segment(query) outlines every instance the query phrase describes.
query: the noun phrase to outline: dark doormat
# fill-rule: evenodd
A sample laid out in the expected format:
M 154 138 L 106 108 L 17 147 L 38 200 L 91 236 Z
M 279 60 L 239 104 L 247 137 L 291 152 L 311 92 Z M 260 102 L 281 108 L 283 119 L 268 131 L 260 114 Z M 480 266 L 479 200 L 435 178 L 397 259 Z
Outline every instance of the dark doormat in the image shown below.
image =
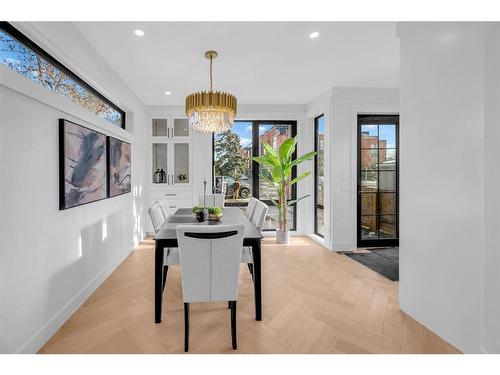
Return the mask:
M 369 252 L 363 253 L 347 252 L 343 252 L 343 254 L 360 263 L 385 277 L 393 281 L 399 281 L 399 249 L 394 247 L 390 248 L 379 248 L 369 249 Z

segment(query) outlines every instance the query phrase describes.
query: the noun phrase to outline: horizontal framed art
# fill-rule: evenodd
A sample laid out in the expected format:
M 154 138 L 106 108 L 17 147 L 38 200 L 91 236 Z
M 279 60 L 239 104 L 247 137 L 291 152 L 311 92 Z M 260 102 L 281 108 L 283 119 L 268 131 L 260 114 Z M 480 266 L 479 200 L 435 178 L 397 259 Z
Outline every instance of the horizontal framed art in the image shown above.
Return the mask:
M 107 137 L 108 167 L 108 197 L 113 197 L 131 192 L 131 144 L 109 136 Z
M 62 210 L 97 201 L 107 198 L 107 146 L 106 135 L 64 119 L 59 119 L 59 209 Z

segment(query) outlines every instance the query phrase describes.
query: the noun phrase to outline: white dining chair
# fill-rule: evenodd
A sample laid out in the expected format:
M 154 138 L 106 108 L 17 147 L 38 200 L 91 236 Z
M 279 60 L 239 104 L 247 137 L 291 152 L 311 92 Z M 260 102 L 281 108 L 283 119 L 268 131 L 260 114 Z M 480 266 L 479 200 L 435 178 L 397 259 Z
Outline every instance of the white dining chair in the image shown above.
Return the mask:
M 246 216 L 251 220 L 255 207 L 256 202 L 260 201 L 259 200 L 253 197 L 250 198 L 245 211 Z
M 172 209 L 170 208 L 169 203 L 167 198 L 163 198 L 158 201 L 166 221 L 173 213 L 174 213 Z
M 156 201 L 148 210 L 153 226 L 155 233 L 157 233 L 168 219 L 165 215 L 160 202 Z M 164 248 L 164 259 L 163 263 L 164 267 L 163 274 L 163 289 L 165 288 L 168 270 L 168 267 L 174 265 L 180 265 L 179 257 L 179 253 L 177 248 Z
M 211 206 L 224 207 L 225 196 L 223 193 L 219 194 L 218 193 L 216 194 L 206 194 L 206 196 L 202 195 L 204 194 L 199 194 L 199 205 L 203 206 L 205 201 L 206 205 L 207 206 Z
M 166 218 L 162 210 L 160 203 L 156 201 L 152 205 L 149 209 L 148 212 L 152 222 L 153 228 L 156 234 L 159 231 L 164 224 L 166 220 Z
M 269 207 L 265 203 L 260 201 L 256 199 L 254 205 L 252 217 L 250 221 L 256 226 L 257 230 L 261 232 L 268 212 Z M 248 268 L 253 279 L 254 275 L 253 274 L 253 256 L 251 247 L 243 247 L 242 251 L 242 255 L 241 262 L 243 263 L 247 263 Z
M 231 309 L 231 326 L 232 348 L 237 350 L 236 325 L 236 304 L 238 295 L 240 263 L 243 244 L 244 225 L 219 225 L 215 226 L 197 225 L 181 225 L 177 227 L 177 237 L 179 248 L 180 261 L 182 268 L 182 284 L 184 307 L 185 333 L 185 342 L 184 349 L 186 353 L 189 349 L 189 312 L 190 304 L 196 302 L 205 302 L 228 301 Z

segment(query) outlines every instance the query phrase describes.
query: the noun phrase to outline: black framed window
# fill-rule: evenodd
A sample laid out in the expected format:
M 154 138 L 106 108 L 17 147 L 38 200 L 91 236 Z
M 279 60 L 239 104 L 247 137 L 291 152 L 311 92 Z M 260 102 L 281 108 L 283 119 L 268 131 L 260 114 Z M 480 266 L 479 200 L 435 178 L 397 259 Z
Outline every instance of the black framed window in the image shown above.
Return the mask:
M 324 115 L 320 115 L 314 119 L 314 149 L 317 153 L 314 159 L 314 233 L 324 238 L 324 137 L 325 133 L 324 128 Z
M 4 65 L 16 72 L 48 89 L 65 97 L 80 106 L 117 126 L 125 128 L 125 112 L 71 71 L 23 34 L 7 22 L 0 22 L 0 64 Z
M 264 230 L 275 230 L 278 222 L 278 212 L 271 200 L 277 198 L 277 194 L 272 186 L 264 180 L 259 178 L 261 171 L 259 165 L 251 160 L 251 156 L 259 156 L 264 150 L 263 143 L 267 143 L 277 150 L 286 139 L 296 135 L 297 121 L 235 121 L 233 127 L 228 132 L 220 133 L 214 133 L 213 140 L 213 185 L 217 192 L 221 191 L 224 186 L 226 196 L 225 205 L 230 206 L 246 207 L 250 197 L 254 197 L 268 204 L 269 210 L 264 226 Z M 288 209 L 288 219 L 291 231 L 296 229 L 296 207 L 291 205 Z M 291 188 L 289 199 L 296 199 L 296 185 Z M 296 177 L 296 167 L 292 172 L 292 178 Z
M 397 246 L 399 241 L 399 141 L 399 115 L 358 115 L 358 232 L 358 246 Z

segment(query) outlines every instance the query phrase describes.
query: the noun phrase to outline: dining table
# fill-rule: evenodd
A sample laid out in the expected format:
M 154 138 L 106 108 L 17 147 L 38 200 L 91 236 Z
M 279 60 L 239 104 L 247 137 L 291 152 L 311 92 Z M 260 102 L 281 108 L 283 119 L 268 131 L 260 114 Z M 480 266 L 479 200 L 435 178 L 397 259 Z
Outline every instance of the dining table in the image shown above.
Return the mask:
M 191 208 L 180 208 L 166 220 L 164 224 L 154 237 L 155 243 L 155 323 L 160 323 L 162 318 L 162 304 L 164 284 L 164 255 L 166 248 L 173 248 L 178 247 L 177 233 L 176 230 L 179 225 L 205 225 L 209 226 L 243 224 L 244 226 L 244 232 L 243 247 L 252 247 L 253 265 L 253 276 L 255 307 L 255 320 L 262 321 L 261 259 L 261 241 L 263 237 L 261 233 L 257 228 L 247 217 L 241 208 L 235 207 L 224 207 L 222 217 L 216 221 L 208 221 L 199 223 L 193 213 Z

